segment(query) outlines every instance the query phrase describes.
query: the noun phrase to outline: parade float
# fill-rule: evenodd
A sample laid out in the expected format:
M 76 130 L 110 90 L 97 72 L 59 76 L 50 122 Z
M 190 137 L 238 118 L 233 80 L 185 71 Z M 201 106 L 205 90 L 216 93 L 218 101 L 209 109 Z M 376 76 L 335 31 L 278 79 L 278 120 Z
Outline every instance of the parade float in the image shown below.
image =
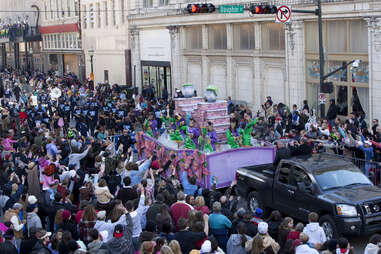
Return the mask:
M 162 167 L 169 161 L 178 169 L 177 175 L 186 170 L 189 176 L 196 176 L 198 185 L 204 188 L 211 188 L 215 178 L 218 188 L 228 187 L 234 179 L 236 170 L 241 167 L 264 164 L 273 162 L 275 155 L 275 148 L 271 145 L 263 142 L 247 145 L 239 145 L 228 135 L 232 136 L 228 130 L 230 125 L 230 119 L 227 110 L 227 101 L 217 99 L 217 89 L 213 86 L 209 86 L 205 94 L 206 98 L 196 97 L 192 97 L 194 90 L 192 84 L 187 84 L 183 86 L 184 98 L 175 98 L 175 115 L 184 122 L 194 121 L 200 127 L 198 140 L 192 140 L 193 134 L 192 128 L 187 125 L 176 127 L 175 121 L 166 121 L 166 127 L 162 134 L 153 135 L 147 123 L 143 131 L 136 134 L 136 145 L 140 158 L 147 158 L 153 155 L 157 156 L 159 166 Z M 211 142 L 212 136 L 208 134 L 205 126 L 213 126 L 217 142 Z M 243 129 L 241 135 L 245 135 Z

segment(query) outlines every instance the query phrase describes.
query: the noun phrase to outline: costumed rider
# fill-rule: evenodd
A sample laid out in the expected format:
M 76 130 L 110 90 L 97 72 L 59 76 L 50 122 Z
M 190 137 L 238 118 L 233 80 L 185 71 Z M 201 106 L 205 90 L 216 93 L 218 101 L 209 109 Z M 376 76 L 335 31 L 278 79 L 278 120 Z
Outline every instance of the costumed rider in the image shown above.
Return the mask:
M 182 129 L 185 133 L 185 143 L 184 145 L 186 149 L 196 149 L 196 147 L 198 143 L 198 137 L 200 136 L 200 132 L 199 128 L 196 127 L 195 121 L 192 117 L 189 121 L 189 126 L 185 125 L 181 127 L 181 131 Z
M 202 132 L 202 136 L 200 136 L 198 142 L 200 146 L 200 150 L 201 148 L 203 151 L 211 153 L 212 152 L 216 151 L 215 143 L 218 142 L 217 134 L 215 130 L 214 131 L 213 123 L 209 121 L 207 127 L 204 127 Z
M 239 129 L 239 133 L 242 138 L 242 146 L 247 147 L 249 147 L 251 144 L 251 134 L 253 130 L 253 126 L 256 124 L 257 120 L 255 117 L 253 121 L 248 113 L 245 113 L 243 122 L 241 124 L 241 128 Z
M 157 137 L 157 128 L 158 124 L 156 118 L 155 120 L 155 116 L 152 112 L 146 120 L 145 119 L 144 125 L 144 129 L 147 134 L 152 137 L 155 138 Z
M 227 142 L 229 145 L 231 149 L 239 148 L 240 147 L 239 142 L 240 144 L 240 138 L 238 125 L 238 121 L 234 118 L 230 120 L 230 126 L 228 130 L 226 132 Z

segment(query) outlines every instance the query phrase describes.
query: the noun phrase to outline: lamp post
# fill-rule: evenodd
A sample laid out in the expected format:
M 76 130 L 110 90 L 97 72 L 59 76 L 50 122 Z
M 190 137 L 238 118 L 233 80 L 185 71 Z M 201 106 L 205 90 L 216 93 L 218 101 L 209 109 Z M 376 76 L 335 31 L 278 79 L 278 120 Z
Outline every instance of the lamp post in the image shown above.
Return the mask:
M 94 81 L 93 65 L 94 49 L 90 48 L 88 51 L 89 57 L 90 55 L 91 70 L 90 76 L 90 80 Z
M 30 56 L 30 70 L 32 73 L 34 69 L 33 56 L 33 48 L 32 43 L 31 41 L 30 48 L 30 52 L 29 50 Z

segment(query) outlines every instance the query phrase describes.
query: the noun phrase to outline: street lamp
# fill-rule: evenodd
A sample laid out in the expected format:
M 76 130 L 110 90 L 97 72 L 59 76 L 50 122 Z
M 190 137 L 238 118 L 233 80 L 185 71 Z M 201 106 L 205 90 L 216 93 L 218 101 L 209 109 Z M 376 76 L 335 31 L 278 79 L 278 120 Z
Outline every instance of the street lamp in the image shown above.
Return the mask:
M 91 68 L 90 79 L 94 81 L 93 65 L 94 49 L 90 48 L 88 51 L 88 53 L 90 57 Z
M 34 42 L 31 42 L 29 51 L 30 55 L 30 65 L 31 69 L 29 70 L 33 71 L 34 70 L 33 61 L 33 50 L 32 43 Z

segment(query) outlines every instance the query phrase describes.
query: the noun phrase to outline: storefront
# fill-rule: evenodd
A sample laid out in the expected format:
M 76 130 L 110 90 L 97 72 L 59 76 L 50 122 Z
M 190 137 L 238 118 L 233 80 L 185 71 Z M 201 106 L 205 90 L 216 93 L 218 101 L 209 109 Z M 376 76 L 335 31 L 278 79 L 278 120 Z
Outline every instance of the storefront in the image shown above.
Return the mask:
M 155 89 L 155 95 L 161 97 L 164 89 L 168 89 L 167 90 L 170 97 L 172 94 L 171 69 L 171 60 L 170 37 L 169 33 L 167 29 L 156 29 L 152 30 L 143 30 L 140 32 L 141 40 L 140 39 L 141 45 L 140 44 L 141 52 L 141 61 L 142 87 L 152 85 Z

